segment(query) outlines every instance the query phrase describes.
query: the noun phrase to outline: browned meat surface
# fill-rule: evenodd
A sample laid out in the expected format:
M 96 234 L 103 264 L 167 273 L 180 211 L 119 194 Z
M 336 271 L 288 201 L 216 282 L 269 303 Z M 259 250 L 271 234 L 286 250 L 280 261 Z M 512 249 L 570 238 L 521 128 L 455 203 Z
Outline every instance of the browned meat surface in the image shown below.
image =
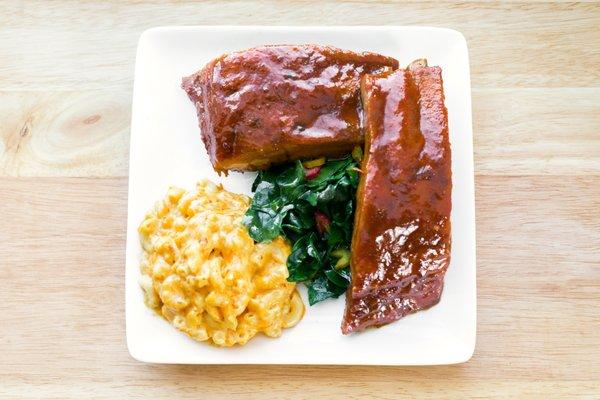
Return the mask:
M 451 158 L 448 132 L 447 113 L 444 103 L 441 69 L 437 67 L 426 67 L 416 63 L 408 69 L 365 76 L 362 83 L 362 93 L 365 110 L 366 143 L 365 156 L 361 168 L 363 173 L 357 194 L 357 205 L 351 253 L 352 282 L 347 294 L 346 308 L 342 326 L 343 334 L 393 322 L 409 313 L 433 306 L 439 301 L 443 287 L 443 279 L 450 261 L 451 234 L 450 225 L 451 197 Z
M 200 72 L 183 79 L 182 86 L 196 107 L 203 140 L 214 168 L 218 171 L 263 169 L 272 164 L 300 158 L 320 156 L 335 156 L 350 152 L 355 145 L 363 142 L 359 88 L 361 75 L 399 67 L 396 59 L 372 53 L 356 53 L 331 47 L 308 45 L 296 46 L 264 46 L 222 56 L 210 62 Z

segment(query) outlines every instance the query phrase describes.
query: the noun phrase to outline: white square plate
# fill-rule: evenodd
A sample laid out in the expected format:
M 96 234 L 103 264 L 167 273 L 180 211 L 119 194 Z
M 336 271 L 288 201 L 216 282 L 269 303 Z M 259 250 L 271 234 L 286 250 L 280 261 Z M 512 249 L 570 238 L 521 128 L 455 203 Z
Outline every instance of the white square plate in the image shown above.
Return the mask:
M 459 32 L 447 29 L 416 27 L 207 27 L 167 27 L 150 29 L 142 34 L 138 47 L 135 72 L 131 134 L 127 242 L 126 253 L 126 327 L 128 348 L 134 358 L 146 362 L 200 364 L 351 364 L 406 365 L 448 364 L 468 361 L 474 351 L 476 322 L 474 179 L 469 62 L 466 41 Z M 449 120 L 453 173 L 452 248 L 451 263 L 445 279 L 445 288 L 440 303 L 428 310 L 411 315 L 387 326 L 348 336 L 341 335 L 340 326 L 344 305 L 344 296 L 309 307 L 304 288 L 300 285 L 307 309 L 304 319 L 295 327 L 287 330 L 277 340 L 258 335 L 243 347 L 219 348 L 193 341 L 144 306 L 142 292 L 138 285 L 141 248 L 136 230 L 144 215 L 172 184 L 190 189 L 203 177 L 223 184 L 227 190 L 249 194 L 254 173 L 234 173 L 222 178 L 213 171 L 200 137 L 195 109 L 180 86 L 181 78 L 191 74 L 221 54 L 265 44 L 307 44 L 330 45 L 356 51 L 371 51 L 398 58 L 402 67 L 417 58 L 428 58 L 429 64 L 442 66 Z

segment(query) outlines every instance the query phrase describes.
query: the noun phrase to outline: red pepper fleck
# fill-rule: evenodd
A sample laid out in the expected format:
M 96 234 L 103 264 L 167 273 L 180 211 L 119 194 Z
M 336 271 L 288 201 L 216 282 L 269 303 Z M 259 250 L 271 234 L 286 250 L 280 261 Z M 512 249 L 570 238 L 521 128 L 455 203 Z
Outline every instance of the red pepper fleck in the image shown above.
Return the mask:
M 324 213 L 319 211 L 315 211 L 314 215 L 316 226 L 317 229 L 320 234 L 322 234 L 327 231 L 329 231 L 329 227 L 331 223 L 331 221 L 328 216 Z
M 307 180 L 311 180 L 317 177 L 321 169 L 321 166 L 316 166 L 318 167 L 308 168 L 310 169 L 305 169 L 305 177 Z

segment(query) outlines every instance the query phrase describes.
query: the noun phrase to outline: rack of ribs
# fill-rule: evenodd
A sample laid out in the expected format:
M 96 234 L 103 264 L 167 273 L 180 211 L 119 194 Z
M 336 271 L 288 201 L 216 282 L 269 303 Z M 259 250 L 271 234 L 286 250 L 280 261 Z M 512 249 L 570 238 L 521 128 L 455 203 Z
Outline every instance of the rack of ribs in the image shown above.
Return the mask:
M 350 152 L 354 146 L 363 142 L 362 109 L 360 98 L 360 79 L 365 74 L 374 74 L 398 68 L 398 60 L 373 53 L 357 53 L 326 46 L 306 45 L 260 46 L 244 51 L 224 55 L 210 62 L 200 71 L 182 80 L 182 87 L 196 107 L 202 138 L 215 171 L 265 169 L 270 165 L 295 159 L 325 156 L 339 156 Z
M 357 193 L 357 202 L 351 252 L 351 267 L 352 281 L 347 293 L 342 329 L 345 334 L 362 330 L 370 326 L 380 326 L 399 319 L 408 314 L 434 305 L 439 301 L 443 287 L 443 279 L 450 261 L 451 237 L 450 217 L 451 205 L 451 157 L 448 133 L 447 111 L 445 107 L 441 71 L 440 67 L 428 67 L 424 61 L 417 61 L 405 69 L 363 76 L 361 87 L 365 118 L 365 155 L 361 167 L 363 172 Z

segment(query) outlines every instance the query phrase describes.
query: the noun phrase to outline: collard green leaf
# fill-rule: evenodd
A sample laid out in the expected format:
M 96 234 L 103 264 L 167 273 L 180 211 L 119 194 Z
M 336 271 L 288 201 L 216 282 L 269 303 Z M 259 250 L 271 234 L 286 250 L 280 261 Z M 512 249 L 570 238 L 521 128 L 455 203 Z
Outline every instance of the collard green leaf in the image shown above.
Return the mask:
M 341 288 L 345 289 L 349 283 L 349 280 L 346 280 L 345 277 L 340 274 L 335 269 L 331 269 L 324 272 L 329 281 L 335 285 Z
M 350 166 L 347 171 L 347 175 L 353 188 L 355 189 L 358 187 L 359 179 L 359 174 L 357 170 L 357 166 Z
M 308 293 L 309 303 L 311 306 L 317 303 L 332 297 L 334 297 L 334 293 L 328 289 L 328 285 L 329 281 L 325 276 L 321 274 L 312 281 L 308 286 Z
M 292 201 L 300 195 L 303 188 L 304 176 L 304 168 L 301 162 L 297 161 L 293 166 L 285 170 L 277 177 L 276 182 L 279 188 L 281 195 L 286 197 Z
M 318 176 L 312 180 L 308 181 L 308 186 L 312 187 L 316 187 L 322 185 L 330 180 L 338 178 L 346 171 L 343 170 L 349 166 L 351 161 L 347 158 L 343 158 L 345 159 L 336 160 L 328 162 L 322 166 Z
M 337 249 L 349 249 L 354 215 L 354 201 L 359 175 L 356 169 L 358 165 L 351 155 L 340 159 L 326 161 L 320 168 L 318 175 L 311 179 L 306 179 L 305 168 L 300 161 L 259 172 L 253 184 L 254 197 L 252 203 L 243 220 L 248 229 L 250 236 L 258 242 L 271 240 L 281 234 L 292 242 L 292 251 L 287 261 L 289 281 L 304 282 L 308 287 L 310 305 L 328 298 L 337 297 L 345 291 L 350 281 L 350 268 L 334 269 L 338 259 L 331 253 Z M 315 215 L 328 220 L 327 230 L 318 231 L 315 220 Z
M 332 249 L 336 248 L 343 243 L 344 243 L 346 235 L 345 236 L 345 231 L 344 227 L 334 220 L 331 225 L 328 233 L 326 238 L 327 242 L 329 248 Z
M 314 219 L 304 213 L 297 210 L 295 210 L 288 213 L 287 217 L 282 225 L 285 230 L 290 230 L 297 233 L 301 233 L 311 228 L 314 224 Z
M 293 245 L 292 252 L 288 258 L 287 263 L 289 274 L 288 281 L 299 282 L 312 279 L 321 266 L 321 261 L 323 256 L 318 248 L 317 239 L 315 234 L 312 232 L 297 240 Z
M 317 205 L 318 194 L 319 193 L 310 189 L 308 189 L 297 198 L 301 200 L 305 201 L 313 207 Z
M 255 241 L 260 242 L 269 241 L 274 239 L 281 234 L 282 222 L 288 211 L 292 209 L 294 205 L 288 204 L 276 211 L 274 209 L 266 207 L 264 208 L 250 208 L 245 216 L 242 223 L 248 227 L 249 234 Z
M 252 204 L 253 208 L 259 208 L 267 206 L 278 198 L 278 191 L 276 185 L 270 182 L 266 181 L 262 181 L 257 185 L 253 199 Z
M 335 271 L 341 276 L 349 283 L 351 278 L 350 271 L 350 267 L 345 267 L 347 268 L 340 269 Z
M 346 291 L 346 287 L 342 287 L 335 284 L 330 281 L 324 273 L 319 273 L 315 278 L 308 286 L 308 290 L 309 304 L 312 305 L 329 298 L 337 298 Z
M 260 242 L 271 240 L 278 236 L 279 232 L 279 229 L 276 225 L 276 212 L 268 208 L 262 209 L 254 209 L 250 208 L 247 212 L 243 220 L 243 224 L 247 226 L 249 234 L 255 241 Z
M 257 187 L 259 183 L 264 181 L 269 182 L 274 184 L 277 177 L 279 173 L 276 168 L 275 168 L 264 171 L 259 171 L 253 183 L 252 190 L 253 192 L 256 191 Z
M 317 204 L 323 204 L 328 203 L 333 200 L 336 196 L 336 185 L 327 185 L 326 187 L 317 194 Z

